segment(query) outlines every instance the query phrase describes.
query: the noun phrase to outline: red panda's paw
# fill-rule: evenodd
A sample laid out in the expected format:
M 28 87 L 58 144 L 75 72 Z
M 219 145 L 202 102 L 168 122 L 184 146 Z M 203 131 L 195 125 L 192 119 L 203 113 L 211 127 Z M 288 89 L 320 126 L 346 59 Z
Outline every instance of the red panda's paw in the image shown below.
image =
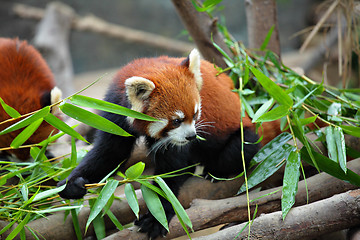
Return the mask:
M 135 225 L 139 226 L 139 232 L 147 233 L 149 238 L 151 239 L 155 239 L 160 236 L 165 237 L 167 233 L 167 231 L 158 221 L 151 213 L 147 213 L 139 218 L 140 219 L 135 221 Z M 168 223 L 170 218 L 167 215 Z
M 64 190 L 58 193 L 62 198 L 69 199 L 79 199 L 83 197 L 87 192 L 85 185 L 88 181 L 82 177 L 77 177 L 76 179 L 72 178 L 61 181 L 57 184 L 58 187 L 63 185 L 66 184 L 67 184 Z

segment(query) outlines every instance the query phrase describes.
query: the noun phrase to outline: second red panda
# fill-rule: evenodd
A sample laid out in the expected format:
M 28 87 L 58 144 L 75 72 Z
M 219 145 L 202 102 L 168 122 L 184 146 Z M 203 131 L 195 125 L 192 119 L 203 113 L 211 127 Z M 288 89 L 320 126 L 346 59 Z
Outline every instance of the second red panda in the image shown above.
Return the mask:
M 56 87 L 53 75 L 45 61 L 37 50 L 26 42 L 15 39 L 0 38 L 0 96 L 5 103 L 13 108 L 23 115 L 40 109 L 58 101 L 61 97 L 61 91 Z M 40 142 L 48 137 L 52 131 L 56 131 L 56 129 L 47 123 L 42 123 L 36 132 L 29 138 L 25 144 L 32 144 Z M 22 130 L 18 130 L 0 136 L 0 148 L 9 147 L 11 143 Z M 12 155 L 19 160 L 26 160 L 30 157 L 28 148 L 16 149 L 5 151 L 5 155 Z M 0 105 L 0 123 L 10 118 L 10 117 Z M 15 122 L 9 122 L 0 124 L 0 132 L 14 123 Z
M 67 180 L 61 181 L 59 185 L 67 184 L 66 188 L 59 194 L 65 198 L 81 198 L 87 192 L 83 184 L 98 182 L 123 161 L 128 158 L 138 137 L 145 136 L 149 149 L 149 153 L 155 165 L 155 174 L 160 174 L 180 169 L 196 163 L 202 164 L 207 172 L 219 177 L 224 177 L 242 172 L 240 114 L 240 100 L 238 94 L 232 91 L 234 87 L 231 79 L 225 74 L 218 75 L 217 71 L 211 63 L 200 59 L 200 55 L 197 50 L 193 50 L 187 59 L 163 57 L 138 59 L 123 67 L 116 75 L 105 96 L 105 100 L 146 114 L 161 120 L 156 122 L 149 122 L 109 113 L 103 111 L 102 116 L 112 121 L 133 135 L 135 137 L 122 137 L 98 131 L 93 148 L 84 158 L 77 168 L 73 170 Z M 166 234 L 166 230 L 161 225 L 151 214 L 147 214 L 135 223 L 140 226 L 141 231 L 147 232 L 151 238 Z M 244 141 L 252 143 L 257 142 L 258 138 L 253 125 L 248 117 L 244 117 Z M 183 175 L 164 179 L 176 196 L 181 186 L 190 175 Z M 244 144 L 245 160 L 249 162 L 259 148 L 259 144 Z M 162 202 L 169 221 L 174 214 L 171 204 L 163 199 Z M 205 141 L 197 139 L 197 136 L 204 137 Z M 268 133 L 274 133 L 273 129 Z

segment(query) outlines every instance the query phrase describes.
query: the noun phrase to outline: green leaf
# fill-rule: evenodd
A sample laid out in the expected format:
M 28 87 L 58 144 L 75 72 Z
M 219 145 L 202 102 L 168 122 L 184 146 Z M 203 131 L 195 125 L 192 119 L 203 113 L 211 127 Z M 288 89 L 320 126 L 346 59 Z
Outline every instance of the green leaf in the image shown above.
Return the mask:
M 301 161 L 299 152 L 295 151 L 291 151 L 289 155 L 287 161 L 285 169 L 283 181 L 282 196 L 281 200 L 283 221 L 284 220 L 287 214 L 295 202 L 295 198 L 298 188 L 298 183 L 300 175 L 300 171 L 299 170 Z
M 293 108 L 297 108 L 299 106 L 308 98 L 314 94 L 314 92 L 315 92 L 320 89 L 323 89 L 323 85 L 321 83 L 319 86 L 311 91 L 304 97 L 293 106 Z
M 136 179 L 141 176 L 145 168 L 145 163 L 141 162 L 139 162 L 130 167 L 125 171 L 125 176 L 129 179 Z
M 71 166 L 72 166 L 76 165 L 77 161 L 77 154 L 76 145 L 75 138 L 72 137 L 71 140 L 71 156 L 70 154 Z
M 15 238 L 18 233 L 20 233 L 20 232 L 25 226 L 29 221 L 29 220 L 31 216 L 31 215 L 32 214 L 28 213 L 25 218 L 20 222 L 22 223 L 19 223 L 15 229 L 9 234 L 5 240 L 10 240 Z
M 106 214 L 107 214 L 111 221 L 112 221 L 119 231 L 123 230 L 124 228 L 120 222 L 118 220 L 114 214 L 109 210 L 108 210 Z
M 269 30 L 261 46 L 260 45 L 260 50 L 263 51 L 265 50 L 269 42 L 272 35 L 273 31 L 275 27 L 275 25 L 273 25 Z
M 13 108 L 6 104 L 0 96 L 0 103 L 3 108 L 8 115 L 13 118 L 18 118 L 22 115 L 20 113 Z
M 20 146 L 31 137 L 31 136 L 38 128 L 41 124 L 43 120 L 41 117 L 40 119 L 36 120 L 33 122 L 28 126 L 19 134 L 17 136 L 11 143 L 10 146 L 13 148 L 17 148 Z
M 257 118 L 255 122 L 267 122 L 276 120 L 281 118 L 285 116 L 289 113 L 290 107 L 286 105 L 281 105 L 273 109 L 268 112 Z M 253 121 L 254 123 L 254 120 Z
M 150 212 L 164 228 L 168 231 L 169 231 L 168 225 L 165 212 L 162 204 L 158 196 L 153 190 L 149 188 L 144 185 L 141 185 L 140 189 L 141 189 L 142 194 L 146 204 Z
M 312 153 L 315 158 L 317 159 L 318 168 L 336 178 L 346 181 L 354 185 L 359 186 L 360 186 L 360 176 L 349 169 L 346 170 L 346 173 L 342 170 L 339 164 L 335 162 L 323 155 L 314 151 Z M 302 160 L 306 161 L 308 163 L 313 166 L 314 166 L 313 162 L 309 155 L 308 150 L 303 147 L 300 152 Z
M 77 239 L 78 240 L 82 240 L 82 236 L 81 229 L 79 223 L 78 216 L 75 209 L 71 209 L 70 211 L 72 218 L 72 220 L 75 232 Z
M 58 129 L 74 138 L 78 139 L 82 141 L 86 142 L 88 141 L 71 127 L 67 125 L 67 124 L 56 117 L 52 114 L 49 114 L 44 118 L 46 122 Z
M 62 112 L 71 117 L 77 120 L 95 128 L 103 131 L 117 135 L 124 136 L 132 136 L 114 123 L 100 116 L 83 109 L 67 103 L 64 103 L 60 105 L 60 110 L 61 108 Z
M 282 166 L 285 161 L 283 160 L 287 159 L 290 152 L 294 150 L 294 147 L 288 144 L 287 144 L 280 146 L 277 151 L 273 152 L 260 163 L 251 173 L 248 177 L 248 189 L 250 189 L 255 186 L 267 179 L 267 178 L 271 176 Z M 245 182 L 241 187 L 237 194 L 239 194 L 245 191 L 246 187 Z
M 159 177 L 157 177 L 156 176 L 155 181 L 160 187 L 163 190 L 167 197 L 169 202 L 170 202 L 175 210 L 178 214 L 179 218 L 181 218 L 184 223 L 191 228 L 192 228 L 192 224 L 191 221 L 183 207 L 174 194 L 171 190 L 167 185 L 163 179 Z
M 283 132 L 268 143 L 258 151 L 251 161 L 249 165 L 249 168 L 253 168 L 252 167 L 266 159 L 272 154 L 277 151 L 292 138 L 292 135 L 291 134 L 287 132 Z
M 327 145 L 328 155 L 330 159 L 336 162 L 338 162 L 337 148 L 336 146 L 335 139 L 336 141 L 334 134 L 334 128 L 331 126 L 329 126 L 325 128 L 326 141 Z
M 257 110 L 252 119 L 252 122 L 256 122 L 258 118 L 264 114 L 269 110 L 267 109 L 270 109 L 274 102 L 274 100 L 272 97 L 271 99 L 267 101 Z
M 62 211 L 66 211 L 74 209 L 78 209 L 82 207 L 80 206 L 63 206 L 65 207 L 60 207 L 50 208 L 42 210 L 35 211 L 35 213 L 41 214 L 52 213 Z
M 139 206 L 137 197 L 135 191 L 133 187 L 130 183 L 127 183 L 125 186 L 125 192 L 126 198 L 130 207 L 134 213 L 137 219 L 139 218 Z
M 360 127 L 350 126 L 344 125 L 339 126 L 342 128 L 344 132 L 348 134 L 356 137 L 360 137 Z
M 29 125 L 35 121 L 43 118 L 50 112 L 50 107 L 48 106 L 39 111 L 12 125 L 0 132 L 0 135 L 3 135 L 10 132 L 23 128 Z
M 160 121 L 157 119 L 147 115 L 140 112 L 135 111 L 119 105 L 105 101 L 85 96 L 79 95 L 75 95 L 70 98 L 70 99 L 73 104 L 78 105 L 84 107 L 92 108 L 104 111 L 113 113 L 130 117 L 147 121 Z
M 33 199 L 33 201 L 37 201 L 53 196 L 63 190 L 66 186 L 67 185 L 65 185 L 52 189 L 41 192 L 37 194 L 36 195 Z
M 202 5 L 203 7 L 198 6 L 198 5 L 195 0 L 192 0 L 192 3 L 195 8 L 198 12 L 203 12 L 207 11 L 211 9 L 215 6 L 221 2 L 223 1 L 221 0 L 205 0 Z
M 251 66 L 250 65 L 250 69 L 255 76 L 259 82 L 270 95 L 281 105 L 285 105 L 289 107 L 289 108 L 293 106 L 293 102 L 291 98 L 275 83 L 269 78 L 267 76 L 257 69 Z
M 97 239 L 104 239 L 106 236 L 106 231 L 104 219 L 99 215 L 98 215 L 94 218 L 93 223 L 93 225 L 95 233 Z
M 347 162 L 346 157 L 346 149 L 344 135 L 342 129 L 339 127 L 335 127 L 334 130 L 334 134 L 337 152 L 338 162 L 342 170 L 346 173 L 347 170 L 346 165 Z
M 92 206 L 90 214 L 86 224 L 86 232 L 91 222 L 97 217 L 108 201 L 112 195 L 114 193 L 119 182 L 115 180 L 109 180 L 102 189 L 93 206 Z
M 295 123 L 293 126 L 293 129 L 296 137 L 303 143 L 309 154 L 313 162 L 313 164 L 318 171 L 320 171 L 317 164 L 316 160 L 313 155 L 312 153 L 312 149 L 308 140 L 306 136 L 305 137 L 305 133 L 298 116 L 296 115 L 298 114 L 293 114 L 293 118 Z

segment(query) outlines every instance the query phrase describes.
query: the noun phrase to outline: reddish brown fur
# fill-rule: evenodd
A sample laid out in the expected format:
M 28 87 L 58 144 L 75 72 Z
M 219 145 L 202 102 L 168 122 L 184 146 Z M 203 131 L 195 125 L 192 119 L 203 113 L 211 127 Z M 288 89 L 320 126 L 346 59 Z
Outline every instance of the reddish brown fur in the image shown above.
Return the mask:
M 10 39 L 0 38 L 0 97 L 9 105 L 17 110 L 21 114 L 25 114 L 39 109 L 43 107 L 40 100 L 43 94 L 52 90 L 55 86 L 54 78 L 49 68 L 44 60 L 39 53 L 32 46 L 28 45 L 26 41 L 20 41 L 17 39 Z M 37 143 L 47 138 L 54 129 L 54 128 L 43 122 L 41 126 L 34 134 L 25 144 Z M 0 136 L 0 148 L 8 147 L 12 141 L 20 131 L 16 131 Z M 29 150 L 27 149 L 9 151 L 17 156 L 20 160 L 26 160 L 29 156 Z M 10 117 L 0 106 L 0 122 L 10 118 Z M 0 131 L 14 123 L 0 124 Z
M 150 59 L 139 59 L 134 61 L 120 70 L 115 77 L 115 81 L 119 84 L 123 86 L 125 80 L 133 76 L 143 77 L 153 81 L 156 87 L 150 96 L 151 100 L 151 106 L 147 106 L 143 113 L 156 117 L 167 116 L 176 110 L 182 110 L 186 116 L 192 116 L 194 113 L 194 99 L 198 96 L 193 74 L 185 67 L 180 65 L 184 59 L 164 57 Z M 201 70 L 203 81 L 201 92 L 201 105 L 202 107 L 201 120 L 208 123 L 214 127 L 208 127 L 204 130 L 214 136 L 226 138 L 240 127 L 240 99 L 236 92 L 232 92 L 234 86 L 232 80 L 225 74 L 221 74 L 217 76 L 217 71 L 212 64 L 206 61 L 201 61 Z M 265 124 L 264 129 L 265 134 L 262 143 L 265 144 L 280 133 L 278 122 L 275 123 Z M 243 118 L 243 126 L 256 130 L 248 116 Z M 148 122 L 140 121 L 134 121 L 135 128 L 145 130 Z M 186 109 L 178 109 L 182 104 L 178 103 L 185 103 Z M 189 91 L 191 94 L 182 94 Z M 170 126 L 168 126 L 165 131 L 169 130 Z

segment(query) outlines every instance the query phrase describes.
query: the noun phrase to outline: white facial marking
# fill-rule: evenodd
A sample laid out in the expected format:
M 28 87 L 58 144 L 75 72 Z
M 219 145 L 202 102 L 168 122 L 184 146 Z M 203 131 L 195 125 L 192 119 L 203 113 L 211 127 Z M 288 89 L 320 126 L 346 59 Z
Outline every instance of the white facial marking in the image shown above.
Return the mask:
M 159 138 L 159 135 L 158 135 L 168 124 L 168 120 L 166 119 L 158 119 L 161 121 L 152 122 L 149 124 L 148 131 L 149 135 L 154 138 Z
M 178 119 L 184 119 L 185 118 L 185 114 L 180 110 L 176 110 L 178 111 L 175 111 L 175 115 L 177 115 L 172 117 L 174 119 L 180 118 Z
M 178 128 L 173 129 L 168 132 L 168 134 L 171 140 L 169 141 L 174 144 L 180 146 L 187 144 L 189 141 L 189 140 L 185 138 L 196 135 L 195 122 L 193 120 L 191 124 L 186 123 L 182 123 Z

